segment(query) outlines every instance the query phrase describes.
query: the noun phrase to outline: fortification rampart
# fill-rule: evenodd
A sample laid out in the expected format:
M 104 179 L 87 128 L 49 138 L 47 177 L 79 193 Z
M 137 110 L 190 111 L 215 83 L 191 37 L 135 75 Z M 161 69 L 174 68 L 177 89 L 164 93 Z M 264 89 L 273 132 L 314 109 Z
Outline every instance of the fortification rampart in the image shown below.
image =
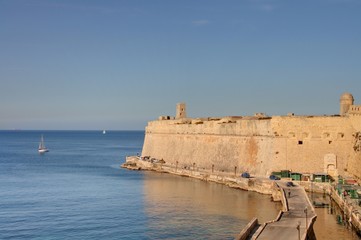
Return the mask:
M 349 110 L 348 113 L 350 115 L 361 115 L 361 105 L 352 105 Z
M 349 113 L 357 111 L 352 104 L 346 108 L 350 111 L 343 116 L 278 116 L 268 117 L 261 114 L 254 117 L 195 118 L 163 117 L 159 120 L 149 122 L 147 127 L 142 156 L 149 156 L 158 159 L 162 159 L 171 164 L 176 164 L 182 168 L 190 168 L 209 169 L 240 174 L 243 170 L 255 175 L 269 175 L 272 171 L 289 170 L 296 172 L 321 172 L 336 176 L 350 173 L 361 179 L 360 166 L 360 154 L 356 154 L 358 148 L 361 152 L 361 134 L 356 136 L 361 129 L 361 116 Z
M 195 166 L 199 168 L 219 170 L 228 172 L 249 170 L 255 173 L 256 162 L 261 161 L 268 155 L 267 150 L 271 145 L 272 139 L 270 119 L 261 120 L 251 119 L 240 119 L 236 120 L 229 118 L 205 120 L 195 119 L 188 119 L 150 122 L 146 129 L 146 136 L 143 151 L 143 155 L 147 155 L 173 163 L 178 162 L 181 167 L 186 168 Z
M 271 118 L 264 119 L 254 118 L 239 118 L 225 117 L 227 118 L 216 119 L 218 118 L 204 119 L 193 119 L 187 118 L 176 120 L 150 121 L 146 129 L 146 133 L 180 134 L 222 135 L 236 135 L 241 136 L 260 135 L 271 136 L 274 134 L 270 133 L 270 122 Z

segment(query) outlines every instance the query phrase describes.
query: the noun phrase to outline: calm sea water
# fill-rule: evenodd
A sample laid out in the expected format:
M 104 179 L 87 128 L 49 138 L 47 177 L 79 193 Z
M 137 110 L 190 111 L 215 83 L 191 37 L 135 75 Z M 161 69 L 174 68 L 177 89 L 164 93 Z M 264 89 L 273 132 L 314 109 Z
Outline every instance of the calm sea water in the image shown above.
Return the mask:
M 149 172 L 128 171 L 119 167 L 127 155 L 134 155 L 141 151 L 145 132 L 137 131 L 111 131 L 104 135 L 98 131 L 0 131 L 0 239 L 232 239 L 248 222 L 253 216 L 261 214 L 264 220 L 273 219 L 277 214 L 280 206 L 271 202 L 269 196 L 233 190 L 221 185 L 208 183 L 197 180 Z M 43 155 L 38 154 L 37 149 L 41 134 L 44 135 L 46 145 L 51 151 Z M 263 207 L 250 207 L 255 204 Z
M 141 152 L 144 136 L 143 131 L 111 131 L 104 135 L 99 131 L 0 131 L 0 239 L 232 239 L 256 215 L 262 222 L 274 219 L 281 207 L 279 203 L 271 202 L 270 196 L 231 189 L 225 186 L 172 175 L 121 169 L 119 165 L 124 162 L 126 155 L 134 155 Z M 37 149 L 41 134 L 44 134 L 45 142 L 50 151 L 42 156 L 38 154 Z

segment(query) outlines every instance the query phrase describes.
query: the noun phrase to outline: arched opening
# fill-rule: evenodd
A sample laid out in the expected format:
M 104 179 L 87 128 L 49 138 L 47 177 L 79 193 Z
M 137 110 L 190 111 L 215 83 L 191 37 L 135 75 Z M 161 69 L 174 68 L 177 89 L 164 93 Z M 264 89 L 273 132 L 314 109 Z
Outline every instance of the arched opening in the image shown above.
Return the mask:
M 336 167 L 334 164 L 328 164 L 327 167 L 327 174 L 333 176 L 335 175 Z

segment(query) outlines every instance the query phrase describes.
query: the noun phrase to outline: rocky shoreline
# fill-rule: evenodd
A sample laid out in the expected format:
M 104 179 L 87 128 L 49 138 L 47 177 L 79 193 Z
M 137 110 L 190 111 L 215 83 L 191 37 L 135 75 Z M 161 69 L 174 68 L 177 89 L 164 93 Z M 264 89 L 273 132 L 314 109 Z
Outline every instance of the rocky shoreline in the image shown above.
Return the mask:
M 228 173 L 220 172 L 216 171 L 212 172 L 198 169 L 187 168 L 178 168 L 178 166 L 168 165 L 167 164 L 141 160 L 138 156 L 130 156 L 126 158 L 126 162 L 121 165 L 121 167 L 131 170 L 144 170 L 153 171 L 172 174 L 186 177 L 190 177 L 198 179 L 204 181 L 208 181 L 223 184 L 230 187 L 244 190 L 248 191 L 252 191 L 264 194 L 272 195 L 273 201 L 281 201 L 282 197 L 282 193 L 277 186 L 274 181 L 270 180 L 267 178 L 241 178 Z

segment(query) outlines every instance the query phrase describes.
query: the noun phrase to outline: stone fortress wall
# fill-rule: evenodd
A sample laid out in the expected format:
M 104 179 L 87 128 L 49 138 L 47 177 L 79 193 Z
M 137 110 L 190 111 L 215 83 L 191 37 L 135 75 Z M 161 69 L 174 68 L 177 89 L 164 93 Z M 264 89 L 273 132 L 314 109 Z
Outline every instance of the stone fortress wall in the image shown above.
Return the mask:
M 361 107 L 353 104 L 353 98 L 351 94 L 346 93 L 341 96 L 340 103 L 340 115 L 326 116 L 296 116 L 292 113 L 285 116 L 275 116 L 269 117 L 263 114 L 259 113 L 254 116 L 237 116 L 218 118 L 186 118 L 186 105 L 182 103 L 177 105 L 176 117 L 162 116 L 158 120 L 149 122 L 146 128 L 146 132 L 142 155 L 158 159 L 163 159 L 166 163 L 176 165 L 180 168 L 213 170 L 239 174 L 245 171 L 258 176 L 268 176 L 273 171 L 287 170 L 304 173 L 327 173 L 334 176 L 340 175 L 352 175 L 361 180 Z

